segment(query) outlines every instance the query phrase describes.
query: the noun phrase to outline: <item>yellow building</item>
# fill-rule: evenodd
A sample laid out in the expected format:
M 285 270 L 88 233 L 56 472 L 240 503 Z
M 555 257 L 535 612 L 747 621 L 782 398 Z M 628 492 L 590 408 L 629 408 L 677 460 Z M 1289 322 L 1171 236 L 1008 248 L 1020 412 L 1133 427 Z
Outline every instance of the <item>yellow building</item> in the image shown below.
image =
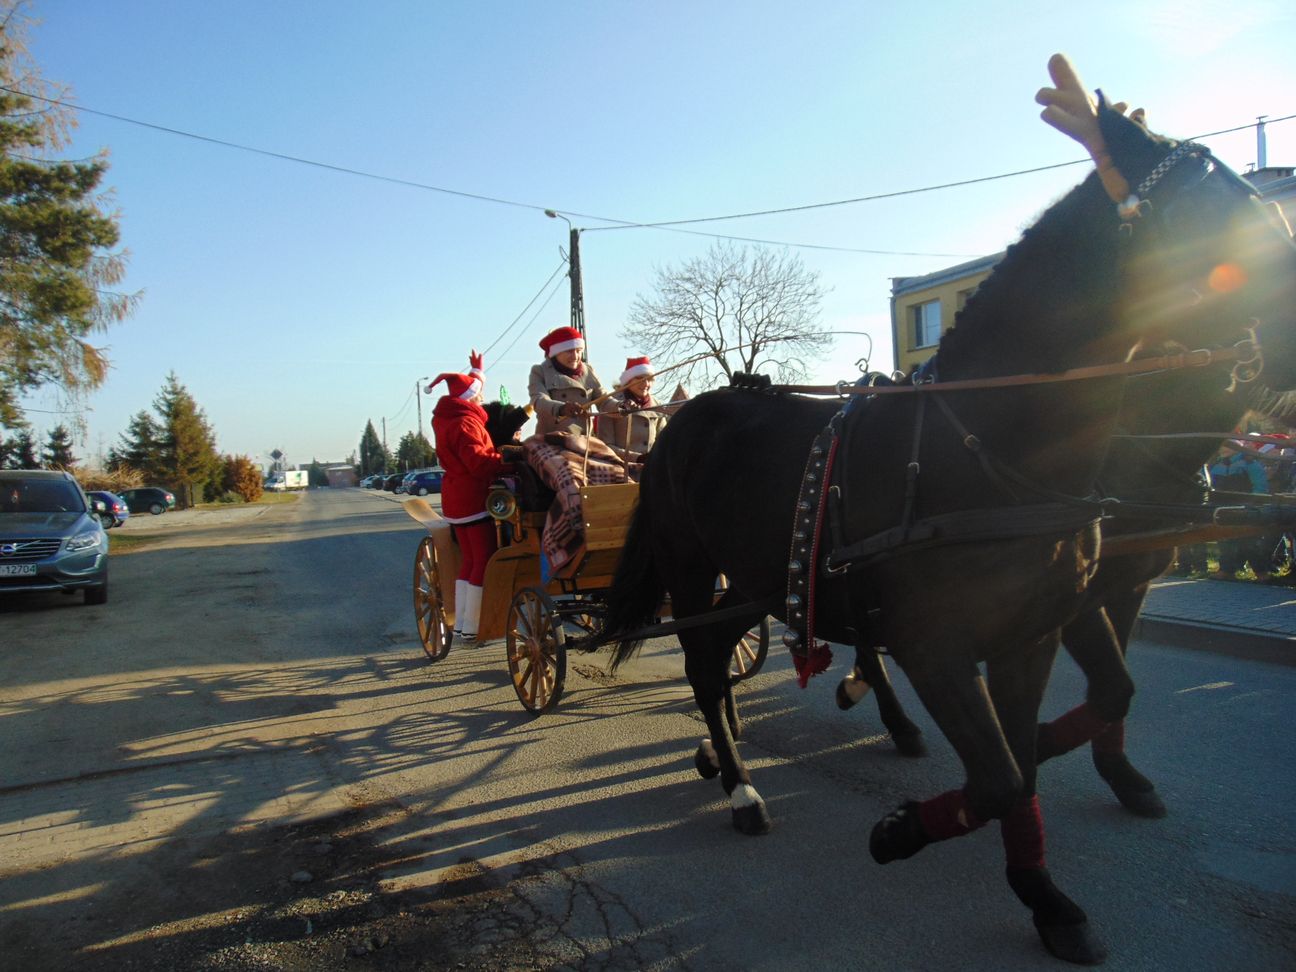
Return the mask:
M 892 278 L 891 318 L 894 369 L 905 374 L 927 360 L 935 351 L 941 335 L 954 325 L 955 316 L 978 286 L 989 276 L 993 268 L 1003 256 L 1001 252 L 921 276 Z

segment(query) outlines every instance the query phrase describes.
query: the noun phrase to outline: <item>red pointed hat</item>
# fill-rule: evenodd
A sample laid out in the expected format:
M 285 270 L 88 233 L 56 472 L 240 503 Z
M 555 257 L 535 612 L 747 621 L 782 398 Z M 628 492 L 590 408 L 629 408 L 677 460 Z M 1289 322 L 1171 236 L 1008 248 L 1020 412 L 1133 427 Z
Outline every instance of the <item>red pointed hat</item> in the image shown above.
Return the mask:
M 654 374 L 649 356 L 627 358 L 625 369 L 620 376 L 617 384 L 623 387 L 636 378 L 644 376 L 650 376 Z
M 425 391 L 430 394 L 434 387 L 442 381 L 446 382 L 449 394 L 459 399 L 467 400 L 472 398 L 484 389 L 486 377 L 482 367 L 482 355 L 473 350 L 470 355 L 470 370 L 468 374 L 452 373 L 442 373 L 426 386 Z
M 538 344 L 549 359 L 558 354 L 570 350 L 584 350 L 585 342 L 578 330 L 569 326 L 563 326 L 550 331 Z

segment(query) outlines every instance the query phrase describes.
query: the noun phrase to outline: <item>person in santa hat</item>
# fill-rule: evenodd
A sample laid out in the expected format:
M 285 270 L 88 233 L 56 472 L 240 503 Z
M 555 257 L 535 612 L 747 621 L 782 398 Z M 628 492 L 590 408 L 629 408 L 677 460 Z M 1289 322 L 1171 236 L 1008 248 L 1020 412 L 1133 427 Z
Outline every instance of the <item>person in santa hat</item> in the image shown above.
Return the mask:
M 654 369 L 648 356 L 627 358 L 626 366 L 617 383 L 620 390 L 608 400 L 607 414 L 600 418 L 601 428 L 607 441 L 632 461 L 642 461 L 642 457 L 650 450 L 668 419 L 667 412 L 659 410 L 659 403 L 652 397 L 651 390 L 655 380 Z
M 452 524 L 461 553 L 460 569 L 455 584 L 455 633 L 466 640 L 475 639 L 477 635 L 484 575 L 488 561 L 496 548 L 496 530 L 485 509 L 486 496 L 494 479 L 512 469 L 493 444 L 486 428 L 487 414 L 481 403 L 485 380 L 481 355 L 473 349 L 470 355 L 470 371 L 466 374 L 442 373 L 425 388 L 428 393 L 443 380 L 449 390 L 438 401 L 433 411 L 432 423 L 438 460 L 445 471 L 441 488 L 442 516 Z
M 592 431 L 585 410 L 586 404 L 604 395 L 606 391 L 593 369 L 583 358 L 585 343 L 579 331 L 567 325 L 550 331 L 539 343 L 545 354 L 545 360 L 531 369 L 528 385 L 528 391 L 537 421 L 536 434 L 542 436 L 552 432 L 587 434 Z

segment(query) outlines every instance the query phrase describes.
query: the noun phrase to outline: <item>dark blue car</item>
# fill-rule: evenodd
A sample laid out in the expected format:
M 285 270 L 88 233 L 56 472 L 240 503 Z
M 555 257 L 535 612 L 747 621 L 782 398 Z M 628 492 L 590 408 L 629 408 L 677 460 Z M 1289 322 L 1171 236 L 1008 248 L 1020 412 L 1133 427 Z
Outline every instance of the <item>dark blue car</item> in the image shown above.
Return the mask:
M 87 492 L 87 496 L 91 499 L 93 507 L 105 529 L 121 526 L 130 517 L 130 512 L 124 500 L 110 491 L 95 490 Z
M 429 493 L 440 493 L 443 471 L 439 466 L 431 469 L 417 471 L 406 476 L 403 483 L 403 490 L 406 494 L 414 496 L 423 496 Z

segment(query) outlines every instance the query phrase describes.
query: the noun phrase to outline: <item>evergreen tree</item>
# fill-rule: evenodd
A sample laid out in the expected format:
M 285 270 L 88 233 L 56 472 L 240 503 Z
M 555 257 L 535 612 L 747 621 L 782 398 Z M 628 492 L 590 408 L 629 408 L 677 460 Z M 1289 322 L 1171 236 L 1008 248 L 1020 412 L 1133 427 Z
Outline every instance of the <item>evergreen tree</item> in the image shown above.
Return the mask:
M 127 316 L 135 299 L 111 290 L 125 276 L 122 252 L 112 250 L 120 241 L 116 217 L 106 210 L 98 187 L 108 167 L 105 152 L 82 162 L 52 159 L 52 155 L 67 146 L 67 134 L 76 121 L 72 110 L 53 103 L 66 94 L 44 81 L 28 55 L 25 42 L 29 21 L 17 0 L 0 0 L 0 425 L 12 428 L 23 425 L 22 394 L 49 385 L 74 395 L 101 385 L 109 365 L 102 349 L 91 344 L 88 338 Z
M 6 469 L 11 468 L 11 459 L 15 453 L 15 440 L 11 437 L 0 437 L 0 469 Z
M 329 486 L 329 481 L 328 476 L 324 468 L 317 460 L 313 459 L 308 468 L 308 484 L 313 487 L 321 486 L 325 487 Z
M 223 465 L 215 444 L 215 438 L 202 410 L 175 374 L 171 372 L 154 403 L 160 422 L 160 471 L 167 484 L 190 505 L 207 498 L 215 498 L 220 494 Z
M 366 424 L 359 446 L 359 461 L 361 477 L 386 471 L 389 465 L 389 458 L 374 428 L 373 424 L 370 419 Z
M 161 459 L 160 432 L 156 420 L 147 410 L 141 410 L 131 420 L 126 431 L 120 435 L 120 445 L 110 448 L 107 462 L 109 470 L 118 471 L 124 468 L 137 470 L 147 478 L 157 478 Z
M 73 454 L 71 437 L 67 428 L 60 423 L 48 433 L 47 441 L 41 456 L 42 462 L 46 468 L 55 469 L 73 470 L 78 460 Z
M 415 469 L 433 466 L 436 460 L 435 451 L 430 443 L 421 433 L 407 432 L 400 440 L 395 458 L 399 469 Z
M 21 428 L 14 436 L 9 439 L 10 454 L 9 461 L 10 468 L 19 469 L 38 469 L 40 465 L 36 453 L 35 446 L 30 431 Z

